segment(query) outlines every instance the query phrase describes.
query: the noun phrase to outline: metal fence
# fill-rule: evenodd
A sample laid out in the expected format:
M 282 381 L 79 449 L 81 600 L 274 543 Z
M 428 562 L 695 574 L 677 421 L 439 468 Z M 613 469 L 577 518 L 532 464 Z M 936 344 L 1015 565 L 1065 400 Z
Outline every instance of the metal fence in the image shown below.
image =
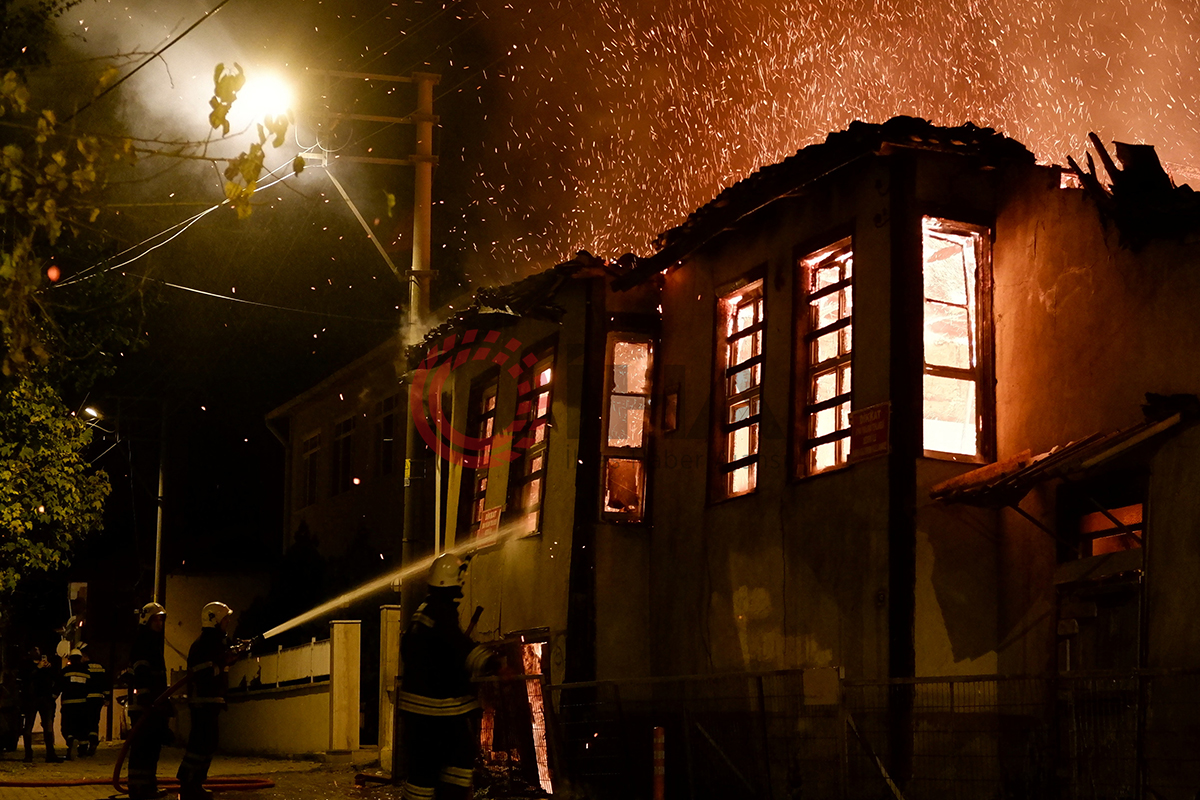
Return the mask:
M 1006 800 L 1010 798 L 1068 800 L 1195 800 L 1200 789 L 1200 671 L 1146 671 L 1025 677 L 988 676 L 874 681 L 841 680 L 832 669 L 543 686 L 549 760 L 556 796 L 599 798 L 651 798 L 654 728 L 665 729 L 665 796 L 674 800 L 761 798 L 768 800 L 935 800 Z M 492 724 L 508 736 L 531 723 L 528 710 L 510 699 L 494 711 Z

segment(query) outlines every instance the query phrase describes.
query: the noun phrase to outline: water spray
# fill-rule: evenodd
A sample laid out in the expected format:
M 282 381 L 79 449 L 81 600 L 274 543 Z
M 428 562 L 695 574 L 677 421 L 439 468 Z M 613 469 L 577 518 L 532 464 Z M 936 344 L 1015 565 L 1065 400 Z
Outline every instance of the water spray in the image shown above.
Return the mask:
M 323 616 L 336 609 L 374 594 L 410 577 L 428 572 L 437 553 L 374 579 L 272 628 L 249 641 L 253 643 L 268 639 Z M 446 550 L 448 552 L 468 559 L 481 551 L 501 544 L 519 531 L 516 525 L 509 525 L 488 536 L 472 539 L 462 545 Z

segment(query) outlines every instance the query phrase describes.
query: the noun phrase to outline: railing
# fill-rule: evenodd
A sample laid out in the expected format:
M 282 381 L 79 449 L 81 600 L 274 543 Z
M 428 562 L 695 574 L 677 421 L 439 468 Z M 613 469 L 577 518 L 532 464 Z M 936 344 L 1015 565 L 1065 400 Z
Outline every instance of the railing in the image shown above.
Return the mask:
M 1192 800 L 1200 787 L 1200 670 L 1073 674 L 1027 677 L 984 676 L 874 681 L 840 680 L 831 669 L 544 686 L 551 768 L 556 787 L 570 786 L 592 798 L 650 798 L 654 728 L 666 729 L 666 797 L 695 800 L 735 798 L 861 800 L 1004 800 L 1008 798 L 1068 800 Z M 516 690 L 492 701 L 492 739 L 511 743 L 514 757 L 530 751 L 532 712 Z M 523 784 L 536 786 L 531 763 L 510 765 L 524 774 Z
M 276 653 L 251 657 L 237 661 L 230 667 L 229 684 L 231 692 L 251 691 L 300 685 L 329 679 L 330 669 L 330 640 L 317 641 L 314 637 L 309 644 L 288 648 L 279 647 Z

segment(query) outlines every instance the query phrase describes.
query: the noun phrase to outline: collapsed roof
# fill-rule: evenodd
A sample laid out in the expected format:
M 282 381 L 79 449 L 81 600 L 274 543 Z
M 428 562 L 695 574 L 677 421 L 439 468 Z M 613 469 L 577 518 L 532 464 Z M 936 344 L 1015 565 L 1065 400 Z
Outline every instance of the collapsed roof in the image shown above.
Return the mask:
M 919 118 L 898 116 L 882 124 L 853 122 L 847 130 L 829 134 L 824 142 L 803 148 L 783 161 L 762 168 L 721 192 L 711 201 L 690 214 L 684 223 L 660 234 L 655 240 L 656 254 L 638 260 L 635 268 L 614 282 L 614 289 L 627 289 L 683 259 L 722 232 L 733 228 L 749 215 L 772 202 L 795 194 L 816 180 L 860 158 L 902 148 L 954 153 L 976 157 L 989 164 L 1011 161 L 1032 164 L 1035 156 L 1023 145 L 989 128 L 982 128 L 969 123 L 956 127 L 941 127 Z

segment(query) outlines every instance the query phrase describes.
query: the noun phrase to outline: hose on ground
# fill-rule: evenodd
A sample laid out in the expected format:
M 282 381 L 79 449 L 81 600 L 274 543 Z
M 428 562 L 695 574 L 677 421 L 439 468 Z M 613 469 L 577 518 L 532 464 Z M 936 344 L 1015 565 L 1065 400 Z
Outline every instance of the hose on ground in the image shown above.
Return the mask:
M 144 713 L 128 734 L 119 752 L 111 779 L 82 779 L 53 781 L 43 780 L 28 780 L 0 781 L 0 788 L 29 788 L 103 785 L 110 784 L 121 794 L 127 793 L 127 787 L 121 780 L 121 771 L 131 744 L 148 719 L 157 714 L 170 697 L 187 682 L 186 674 L 155 700 L 150 710 Z M 274 787 L 275 783 L 269 779 L 242 777 L 209 777 L 203 786 L 212 791 L 247 791 Z M 161 778 L 156 782 L 160 788 L 173 789 L 179 786 L 178 780 L 174 778 Z

